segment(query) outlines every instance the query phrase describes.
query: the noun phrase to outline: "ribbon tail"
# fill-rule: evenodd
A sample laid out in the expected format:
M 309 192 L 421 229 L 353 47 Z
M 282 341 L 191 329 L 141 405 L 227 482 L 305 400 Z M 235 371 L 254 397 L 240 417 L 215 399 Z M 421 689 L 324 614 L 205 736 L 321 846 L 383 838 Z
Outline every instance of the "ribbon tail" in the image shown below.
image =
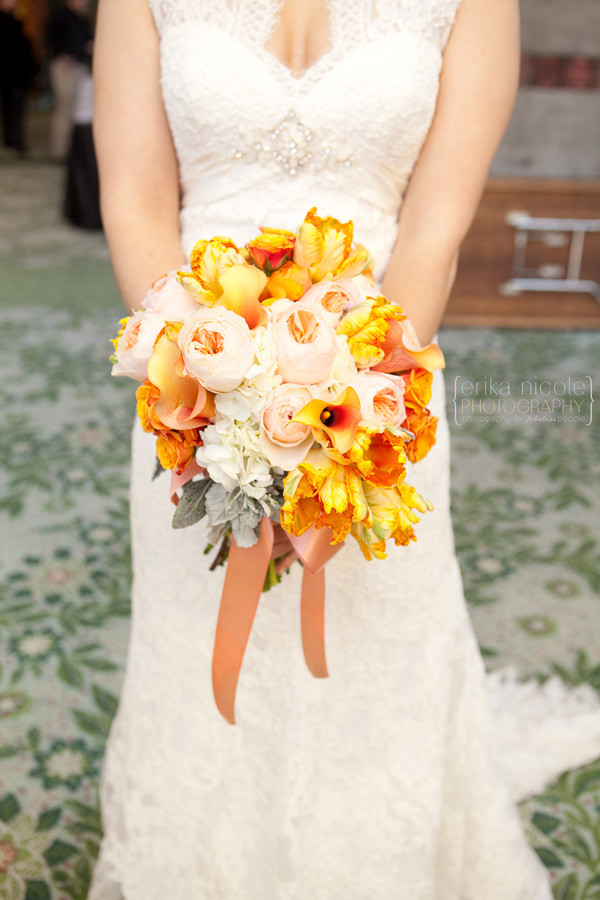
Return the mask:
M 325 650 L 325 572 L 323 567 L 316 574 L 305 566 L 303 574 L 301 602 L 301 627 L 304 656 L 308 667 L 313 676 L 317 678 L 328 678 L 328 673 Z
M 235 698 L 239 674 L 271 556 L 274 535 L 272 521 L 266 517 L 261 520 L 259 541 L 250 548 L 239 548 L 232 538 L 216 630 L 212 667 L 213 691 L 216 704 L 223 717 L 231 724 L 235 724 Z
M 325 649 L 325 565 L 341 548 L 341 544 L 332 545 L 333 534 L 330 529 L 325 527 L 317 529 L 313 526 L 302 536 L 288 536 L 304 566 L 301 600 L 301 627 L 304 656 L 309 670 L 314 677 L 321 678 L 328 677 Z

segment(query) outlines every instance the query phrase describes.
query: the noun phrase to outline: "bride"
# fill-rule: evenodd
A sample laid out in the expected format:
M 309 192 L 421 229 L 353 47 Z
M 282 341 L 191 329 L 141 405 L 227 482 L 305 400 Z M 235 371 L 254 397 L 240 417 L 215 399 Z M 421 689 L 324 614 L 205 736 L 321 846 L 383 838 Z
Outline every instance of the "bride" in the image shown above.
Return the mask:
M 449 517 L 448 448 L 442 377 L 437 373 L 430 408 L 440 417 L 437 445 L 410 477 L 436 509 L 421 522 L 417 544 L 390 552 L 387 561 L 366 563 L 355 546 L 346 546 L 327 566 L 327 651 L 331 678 L 317 681 L 305 671 L 298 633 L 299 564 L 261 600 L 240 679 L 236 726 L 227 725 L 214 707 L 210 679 L 211 655 L 223 575 L 206 568 L 203 523 L 174 532 L 167 482 L 153 479 L 154 438 L 134 430 L 131 502 L 134 572 L 132 635 L 122 699 L 109 742 L 103 780 L 104 839 L 90 900 L 487 900 L 549 900 L 546 873 L 525 841 L 514 806 L 498 772 L 488 728 L 483 669 L 465 607 Z M 108 0 L 101 0 L 96 37 L 96 137 L 102 184 L 103 219 L 125 306 L 136 309 L 150 284 L 164 272 L 182 266 L 196 240 L 224 233 L 243 245 L 262 224 L 294 229 L 314 204 L 320 214 L 354 221 L 356 239 L 372 250 L 383 292 L 406 309 L 422 341 L 429 342 L 437 329 L 455 273 L 458 250 L 474 214 L 492 157 L 508 119 L 516 90 L 519 48 L 517 0 L 218 0 Z

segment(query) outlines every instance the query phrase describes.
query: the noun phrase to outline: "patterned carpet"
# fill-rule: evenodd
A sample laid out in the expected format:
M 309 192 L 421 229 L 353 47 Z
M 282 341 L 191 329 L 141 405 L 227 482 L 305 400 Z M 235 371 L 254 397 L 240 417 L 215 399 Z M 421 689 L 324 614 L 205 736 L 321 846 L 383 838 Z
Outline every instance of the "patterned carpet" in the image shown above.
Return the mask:
M 130 573 L 127 528 L 128 442 L 133 413 L 132 384 L 108 377 L 109 340 L 121 311 L 102 235 L 71 230 L 58 217 L 62 172 L 42 162 L 16 162 L 0 159 L 0 297 L 1 450 L 4 463 L 0 486 L 1 551 L 0 638 L 0 897 L 4 900 L 84 900 L 100 839 L 97 788 L 103 748 L 118 697 L 127 640 Z M 521 673 L 542 677 L 556 672 L 570 685 L 587 683 L 600 692 L 600 637 L 597 626 L 600 582 L 598 422 L 591 423 L 590 380 L 599 381 L 598 337 L 590 334 L 492 331 L 448 331 L 443 334 L 454 453 L 453 499 L 457 544 L 477 634 L 490 667 L 514 664 Z M 521 808 L 529 838 L 552 875 L 556 900 L 600 900 L 600 762 L 567 775 Z M 540 409 L 546 380 L 558 405 Z M 580 407 L 564 408 L 565 396 L 577 397 Z

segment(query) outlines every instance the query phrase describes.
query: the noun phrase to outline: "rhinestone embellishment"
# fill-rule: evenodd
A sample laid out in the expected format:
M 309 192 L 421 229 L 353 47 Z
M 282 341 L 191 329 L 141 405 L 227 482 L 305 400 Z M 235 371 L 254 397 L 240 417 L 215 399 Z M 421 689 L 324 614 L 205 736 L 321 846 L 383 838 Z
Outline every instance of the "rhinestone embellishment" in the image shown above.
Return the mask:
M 302 123 L 295 112 L 291 110 L 279 124 L 251 146 L 244 148 L 232 148 L 232 159 L 243 159 L 249 162 L 257 161 L 263 164 L 273 164 L 293 177 L 310 164 L 322 168 L 332 163 L 352 166 L 354 162 L 353 155 L 342 156 L 335 149 L 325 142 L 319 142 L 316 135 L 309 127 Z

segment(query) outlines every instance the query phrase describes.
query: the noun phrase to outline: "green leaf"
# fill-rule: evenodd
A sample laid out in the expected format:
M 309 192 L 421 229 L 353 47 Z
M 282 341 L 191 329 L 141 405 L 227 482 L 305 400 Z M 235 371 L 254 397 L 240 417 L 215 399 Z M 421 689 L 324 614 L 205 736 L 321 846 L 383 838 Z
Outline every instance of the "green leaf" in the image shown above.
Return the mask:
M 47 831 L 54 827 L 59 820 L 62 814 L 62 808 L 58 807 L 42 812 L 39 816 L 36 831 Z
M 51 895 L 50 890 L 46 882 L 35 880 L 27 880 L 25 883 L 26 891 L 24 896 L 24 900 L 51 900 Z
M 21 808 L 19 802 L 14 794 L 7 794 L 0 801 L 0 820 L 6 823 L 10 821 L 19 813 Z
M 546 847 L 534 847 L 535 851 L 542 862 L 547 868 L 552 868 L 556 869 L 560 868 L 564 868 L 564 864 L 554 851 Z
M 107 660 L 91 658 L 93 659 L 81 658 L 81 665 L 90 669 L 97 671 L 117 671 L 118 666 Z
M 559 850 L 563 849 L 568 856 L 573 857 L 589 867 L 593 866 L 594 856 L 592 851 L 583 837 L 582 832 L 576 827 L 566 827 L 566 837 L 564 841 L 555 839 L 555 845 Z
M 32 727 L 27 733 L 27 737 L 30 747 L 35 750 L 39 747 L 41 740 L 42 735 L 41 730 L 37 727 Z
M 576 900 L 579 894 L 578 887 L 578 881 L 577 876 L 573 873 L 571 873 L 553 886 L 553 892 L 554 900 Z
M 532 824 L 541 832 L 546 835 L 552 834 L 560 824 L 560 819 L 542 812 L 536 812 L 532 818 Z
M 87 889 L 91 880 L 92 870 L 89 862 L 87 858 L 84 854 L 80 854 L 75 862 L 74 869 L 75 873 L 85 887 Z M 86 889 L 84 896 L 87 897 L 88 892 Z
M 20 753 L 22 748 L 15 746 L 11 746 L 7 745 L 0 748 L 0 759 L 5 759 L 16 756 Z
M 172 526 L 177 529 L 186 527 L 191 525 L 203 518 L 206 514 L 206 508 L 205 503 L 207 491 L 213 483 L 211 479 L 206 478 L 196 481 L 191 481 L 184 485 L 181 498 L 175 512 L 172 522 Z
M 94 684 L 92 687 L 92 691 L 96 705 L 101 711 L 105 713 L 111 718 L 115 716 L 118 704 L 118 697 Z
M 84 684 L 84 678 L 80 668 L 76 665 L 67 657 L 63 655 L 57 670 L 58 677 L 68 685 L 78 688 L 83 688 Z
M 600 788 L 600 767 L 598 768 L 582 772 L 576 778 L 574 782 L 574 796 L 578 798 L 583 794 L 597 788 Z
M 52 844 L 43 854 L 49 866 L 54 867 L 59 865 L 78 853 L 77 847 L 57 839 Z
M 85 841 L 85 848 L 89 857 L 95 860 L 97 859 L 99 855 L 100 847 L 98 843 L 90 839 Z
M 64 805 L 73 812 L 73 814 L 86 823 L 94 830 L 100 832 L 100 812 L 98 807 L 94 807 L 75 800 L 67 800 Z
M 11 676 L 10 683 L 14 685 L 18 684 L 23 678 L 25 673 L 23 667 L 19 667 L 14 670 Z
M 92 715 L 80 710 L 72 710 L 72 715 L 83 732 L 93 736 L 105 738 L 108 736 L 110 725 L 106 718 Z
M 96 642 L 94 643 L 89 643 L 78 647 L 73 651 L 74 655 L 86 654 L 100 649 L 101 645 Z

